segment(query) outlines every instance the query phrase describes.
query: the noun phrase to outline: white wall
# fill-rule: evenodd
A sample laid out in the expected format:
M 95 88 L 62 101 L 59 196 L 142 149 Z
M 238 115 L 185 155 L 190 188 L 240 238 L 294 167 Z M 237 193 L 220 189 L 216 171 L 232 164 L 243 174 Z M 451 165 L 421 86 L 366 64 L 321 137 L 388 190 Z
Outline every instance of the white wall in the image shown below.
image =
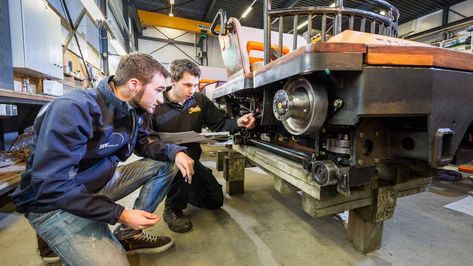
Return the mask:
M 170 63 L 176 59 L 192 59 L 196 61 L 199 61 L 196 56 L 196 47 L 176 44 L 177 48 L 173 45 L 168 45 L 158 51 L 155 50 L 167 44 L 166 42 L 162 42 L 142 39 L 138 39 L 138 51 L 150 54 L 160 62 L 165 65 Z M 198 41 L 198 37 L 193 33 L 176 30 L 167 28 L 157 27 L 162 33 L 161 33 L 153 27 L 143 29 L 143 36 L 165 39 L 172 38 L 176 38 L 175 41 L 181 41 L 190 43 L 194 43 Z M 208 65 L 212 67 L 223 67 L 223 61 L 222 59 L 218 41 L 213 37 L 209 35 L 208 44 Z M 178 49 L 184 50 L 184 53 Z M 182 34 L 183 36 L 177 37 Z

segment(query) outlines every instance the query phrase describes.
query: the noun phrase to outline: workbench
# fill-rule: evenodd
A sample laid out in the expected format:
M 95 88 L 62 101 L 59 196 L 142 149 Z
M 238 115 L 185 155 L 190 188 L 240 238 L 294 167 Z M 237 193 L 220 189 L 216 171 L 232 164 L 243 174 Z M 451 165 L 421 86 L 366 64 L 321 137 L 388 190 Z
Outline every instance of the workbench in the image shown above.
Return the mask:
M 389 186 L 378 184 L 377 180 L 361 188 L 354 189 L 348 197 L 337 193 L 335 186 L 322 187 L 313 181 L 308 171 L 304 170 L 302 164 L 271 153 L 255 146 L 241 145 L 233 145 L 231 152 L 225 151 L 217 152 L 217 170 L 223 170 L 225 179 L 227 183 L 226 190 L 231 195 L 244 193 L 243 187 L 244 181 L 244 169 L 248 161 L 258 166 L 274 177 L 274 187 L 278 192 L 287 193 L 302 191 L 302 207 L 304 211 L 314 217 L 320 217 L 339 213 L 349 210 L 349 214 L 347 230 L 347 239 L 352 242 L 355 248 L 364 254 L 377 250 L 381 247 L 383 228 L 383 222 L 393 216 L 397 198 L 423 192 L 431 180 L 430 176 L 415 178 Z

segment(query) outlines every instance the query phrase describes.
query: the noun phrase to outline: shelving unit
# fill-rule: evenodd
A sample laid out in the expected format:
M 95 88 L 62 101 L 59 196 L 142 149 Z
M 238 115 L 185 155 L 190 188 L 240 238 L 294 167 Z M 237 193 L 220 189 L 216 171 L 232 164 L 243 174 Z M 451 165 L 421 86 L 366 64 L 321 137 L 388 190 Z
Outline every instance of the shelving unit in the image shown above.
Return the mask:
M 17 92 L 0 88 L 0 103 L 22 104 L 26 104 L 43 105 L 53 100 L 56 97 L 46 95 L 32 94 Z
M 22 122 L 26 119 L 34 119 L 41 106 L 48 103 L 56 98 L 53 96 L 16 92 L 9 90 L 0 88 L 0 103 L 13 104 L 17 105 L 22 111 L 18 113 L 18 117 L 12 118 L 0 118 L 0 133 L 2 138 L 6 131 L 7 123 L 10 128 L 12 126 L 19 129 L 23 127 Z M 20 182 L 21 173 L 25 168 L 25 163 L 17 163 L 17 164 L 7 167 L 0 168 L 0 196 L 13 190 Z

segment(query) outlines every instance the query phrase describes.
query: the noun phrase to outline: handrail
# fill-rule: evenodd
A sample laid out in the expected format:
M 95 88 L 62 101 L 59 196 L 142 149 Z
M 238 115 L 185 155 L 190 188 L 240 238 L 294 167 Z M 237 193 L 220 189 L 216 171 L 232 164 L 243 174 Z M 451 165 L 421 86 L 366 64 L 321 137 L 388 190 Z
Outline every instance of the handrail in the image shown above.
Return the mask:
M 362 9 L 366 5 L 362 5 L 358 8 L 352 8 L 344 7 L 344 0 L 335 0 L 334 6 L 321 6 L 299 7 L 271 10 L 271 0 L 264 0 L 264 45 L 265 49 L 264 64 L 269 63 L 270 59 L 271 35 L 271 22 L 273 18 L 279 20 L 279 42 L 281 47 L 284 31 L 283 22 L 285 17 L 294 17 L 294 23 L 292 31 L 293 37 L 293 49 L 297 48 L 297 32 L 300 26 L 298 18 L 301 16 L 307 16 L 307 43 L 311 41 L 312 22 L 314 18 L 321 16 L 321 42 L 327 41 L 327 32 L 331 30 L 328 26 L 330 26 L 334 35 L 341 33 L 343 29 L 355 30 L 355 19 L 359 19 L 359 31 L 366 32 L 366 23 L 370 23 L 369 30 L 371 33 L 397 37 L 398 33 L 398 20 L 400 15 L 398 9 L 386 1 L 382 0 L 364 0 L 369 3 L 378 11 L 373 11 Z M 343 23 L 343 17 L 348 17 L 348 25 Z M 283 54 L 280 49 L 279 54 Z M 352 0 L 345 0 L 347 2 Z

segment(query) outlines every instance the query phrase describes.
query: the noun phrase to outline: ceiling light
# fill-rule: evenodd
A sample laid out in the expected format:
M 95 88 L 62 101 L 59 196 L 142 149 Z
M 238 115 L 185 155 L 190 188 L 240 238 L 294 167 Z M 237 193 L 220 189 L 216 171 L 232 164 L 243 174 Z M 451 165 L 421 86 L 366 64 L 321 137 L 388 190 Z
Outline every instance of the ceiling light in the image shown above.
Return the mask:
M 335 7 L 335 5 L 337 4 L 333 3 L 328 7 Z
M 251 12 L 252 8 L 250 5 L 241 16 L 241 18 L 244 18 Z
M 254 5 L 257 0 L 253 0 L 253 1 L 250 5 L 244 12 L 241 16 L 240 19 L 240 20 L 245 18 L 252 10 L 252 6 Z
M 298 30 L 302 28 L 307 25 L 308 25 L 308 20 L 304 22 L 297 27 L 297 31 Z
M 381 12 L 380 10 L 380 15 L 385 16 L 386 14 L 386 13 L 383 9 Z

